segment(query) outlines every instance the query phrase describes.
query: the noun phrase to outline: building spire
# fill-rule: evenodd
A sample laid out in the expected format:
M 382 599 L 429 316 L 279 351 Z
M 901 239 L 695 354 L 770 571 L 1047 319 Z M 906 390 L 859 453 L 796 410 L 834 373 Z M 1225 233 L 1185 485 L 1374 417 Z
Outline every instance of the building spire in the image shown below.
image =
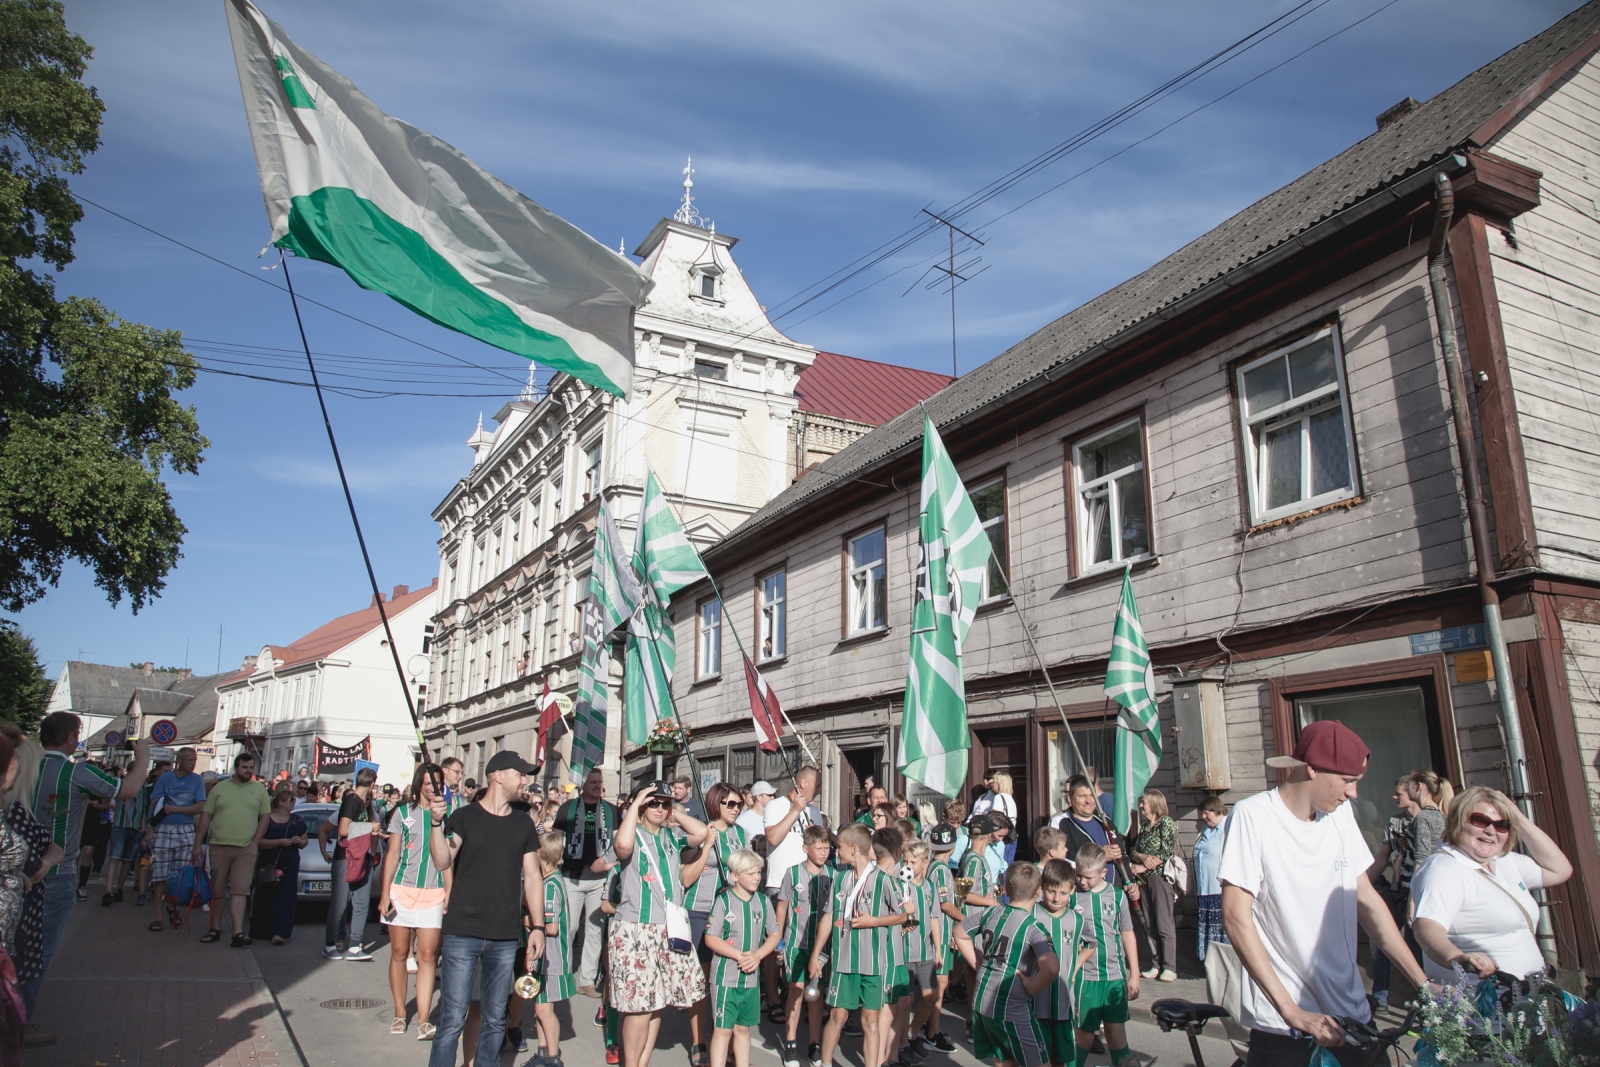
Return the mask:
M 674 216 L 674 220 L 683 224 L 703 227 L 715 225 L 701 216 L 694 205 L 692 176 L 694 172 L 692 165 L 692 157 L 687 157 L 686 165 L 682 172 L 684 176 L 682 201 Z

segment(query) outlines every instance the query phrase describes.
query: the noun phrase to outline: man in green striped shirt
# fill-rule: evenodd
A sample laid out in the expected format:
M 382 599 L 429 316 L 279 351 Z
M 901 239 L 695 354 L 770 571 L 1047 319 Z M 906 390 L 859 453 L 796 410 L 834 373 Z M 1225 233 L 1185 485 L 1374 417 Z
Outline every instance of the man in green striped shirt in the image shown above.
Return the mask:
M 884 1050 L 881 1039 L 888 1034 L 887 1021 L 882 1018 L 891 963 L 888 953 L 888 927 L 899 927 L 905 920 L 894 881 L 875 864 L 872 835 L 865 826 L 853 822 L 839 830 L 836 853 L 846 868 L 835 885 L 831 908 L 819 924 L 808 973 L 820 979 L 824 946 L 831 946 L 833 968 L 826 999 L 831 1011 L 823 1036 L 819 1062 L 830 1065 L 842 1029 L 851 1011 L 860 1007 L 863 1033 L 863 1067 L 881 1067 Z
M 1106 852 L 1093 842 L 1081 846 L 1076 856 L 1076 878 L 1078 890 L 1069 900 L 1069 909 L 1074 913 L 1075 939 L 1082 946 L 1081 967 L 1074 985 L 1076 1028 L 1075 1067 L 1083 1067 L 1097 1031 L 1103 1026 L 1113 1066 L 1118 1067 L 1131 1056 L 1125 1026 L 1129 1016 L 1128 1002 L 1140 994 L 1140 977 L 1135 966 L 1129 965 L 1139 957 L 1126 894 L 1106 879 Z
M 977 976 L 972 1001 L 972 1033 L 975 1056 L 993 1060 L 1000 1067 L 1043 1067 L 1047 1057 L 1044 1034 L 1033 1012 L 1033 998 L 1055 980 L 1061 968 L 1048 932 L 1032 914 L 1040 883 L 1040 871 L 1029 862 L 1013 863 L 1004 873 L 1010 904 L 970 914 L 957 929 L 956 946 Z M 983 950 L 981 961 L 972 935 L 982 934 Z
M 762 961 L 775 950 L 781 934 L 770 898 L 760 892 L 763 870 L 762 857 L 747 849 L 736 850 L 723 861 L 731 885 L 717 893 L 702 940 L 714 956 L 710 975 L 713 1031 L 710 1044 L 711 1067 L 724 1067 L 731 1046 L 737 1067 L 750 1067 L 750 1028 L 759 1026 L 761 1018 L 761 997 L 758 972 Z

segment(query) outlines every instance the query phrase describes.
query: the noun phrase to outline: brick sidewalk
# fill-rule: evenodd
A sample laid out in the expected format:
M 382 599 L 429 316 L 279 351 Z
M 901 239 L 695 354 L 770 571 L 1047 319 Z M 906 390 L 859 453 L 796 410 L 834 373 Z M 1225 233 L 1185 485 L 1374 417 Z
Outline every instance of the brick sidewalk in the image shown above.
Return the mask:
M 250 951 L 230 949 L 226 939 L 212 946 L 198 943 L 208 917 L 197 909 L 182 932 L 149 933 L 146 926 L 161 915 L 157 908 L 122 904 L 103 909 L 98 902 L 104 887 L 91 884 L 91 901 L 76 905 L 64 940 L 43 983 L 34 1020 L 39 1029 L 58 1035 L 56 1044 L 27 1051 L 28 1067 L 119 1067 L 136 1064 L 148 1067 L 296 1067 L 302 1062 Z

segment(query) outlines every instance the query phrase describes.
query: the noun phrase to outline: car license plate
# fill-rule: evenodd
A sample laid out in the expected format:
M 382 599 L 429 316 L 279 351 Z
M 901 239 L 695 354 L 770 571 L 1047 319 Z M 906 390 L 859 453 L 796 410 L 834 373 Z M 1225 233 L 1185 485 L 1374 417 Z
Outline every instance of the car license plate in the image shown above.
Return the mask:
M 320 881 L 314 881 L 308 880 L 303 883 L 304 887 L 302 891 L 308 894 L 313 893 L 326 893 L 331 892 L 331 881 L 326 880 Z

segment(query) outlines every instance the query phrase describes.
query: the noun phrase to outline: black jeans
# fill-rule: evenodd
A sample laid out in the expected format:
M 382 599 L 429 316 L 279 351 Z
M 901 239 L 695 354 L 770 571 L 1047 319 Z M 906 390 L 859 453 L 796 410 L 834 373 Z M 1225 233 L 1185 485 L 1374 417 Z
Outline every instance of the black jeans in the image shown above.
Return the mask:
M 1252 1028 L 1250 1032 L 1249 1049 L 1245 1061 L 1245 1067 L 1308 1067 L 1316 1047 L 1315 1042 L 1309 1038 L 1295 1038 Z M 1365 1067 L 1365 1058 L 1360 1049 L 1348 1045 L 1329 1049 L 1342 1067 Z

